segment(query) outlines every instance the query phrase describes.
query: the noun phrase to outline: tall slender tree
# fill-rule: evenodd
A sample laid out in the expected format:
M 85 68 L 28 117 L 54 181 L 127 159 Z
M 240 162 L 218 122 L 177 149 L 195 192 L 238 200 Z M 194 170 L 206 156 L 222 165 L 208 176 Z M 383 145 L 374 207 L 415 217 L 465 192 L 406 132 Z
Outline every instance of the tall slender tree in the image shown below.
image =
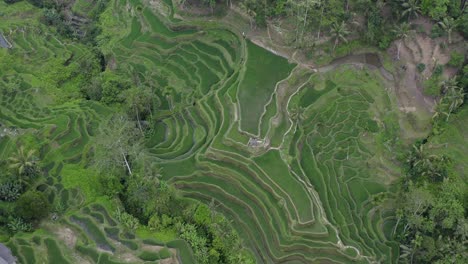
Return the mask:
M 141 135 L 136 127 L 135 123 L 129 120 L 126 116 L 120 115 L 115 115 L 101 125 L 101 129 L 100 134 L 96 137 L 95 152 L 95 163 L 103 171 L 113 170 L 123 168 L 132 176 L 132 162 L 135 161 L 137 156 L 142 152 L 141 145 Z
M 334 23 L 331 28 L 331 33 L 333 37 L 335 40 L 334 44 L 333 51 L 335 50 L 337 45 L 340 41 L 347 42 L 346 36 L 349 35 L 350 32 L 347 30 L 346 25 L 344 21 L 340 22 L 342 23 Z
M 447 117 L 446 121 L 448 121 L 450 117 L 450 115 L 458 109 L 464 102 L 465 97 L 465 93 L 463 89 L 460 87 L 456 85 L 452 85 L 447 88 L 447 89 L 446 93 L 442 99 L 442 104 L 448 105 L 447 106 L 447 111 L 446 113 Z
M 142 120 L 141 119 L 141 115 L 149 112 L 152 116 L 152 106 L 154 95 L 150 88 L 142 87 L 135 87 L 125 91 L 123 94 L 129 114 L 134 117 L 137 121 L 138 128 L 143 134 L 143 129 L 141 125 Z
M 419 3 L 419 0 L 404 0 L 401 5 L 403 8 L 402 16 L 407 16 L 409 22 L 412 16 L 417 18 L 421 10 Z
M 400 56 L 401 46 L 402 44 L 406 39 L 409 35 L 409 33 L 410 27 L 408 23 L 403 23 L 400 25 L 396 26 L 394 30 L 393 31 L 396 36 L 399 40 L 399 42 L 397 46 L 397 59 L 400 60 Z
M 438 25 L 447 33 L 448 37 L 448 43 L 451 44 L 452 42 L 452 33 L 455 28 L 456 28 L 457 24 L 455 20 L 451 17 L 444 17 L 442 21 L 438 22 Z
M 318 28 L 317 37 L 317 41 L 321 40 L 320 39 L 321 30 L 323 17 L 325 8 L 325 3 L 321 0 L 317 3 L 317 6 L 320 10 L 320 15 Z
M 9 163 L 10 163 L 9 168 L 16 170 L 17 175 L 19 183 L 23 185 L 27 183 L 28 178 L 32 177 L 36 170 L 37 163 L 37 159 L 34 154 L 35 154 L 35 150 L 30 149 L 32 150 L 26 151 L 23 145 L 18 148 L 18 149 L 16 154 L 8 159 Z

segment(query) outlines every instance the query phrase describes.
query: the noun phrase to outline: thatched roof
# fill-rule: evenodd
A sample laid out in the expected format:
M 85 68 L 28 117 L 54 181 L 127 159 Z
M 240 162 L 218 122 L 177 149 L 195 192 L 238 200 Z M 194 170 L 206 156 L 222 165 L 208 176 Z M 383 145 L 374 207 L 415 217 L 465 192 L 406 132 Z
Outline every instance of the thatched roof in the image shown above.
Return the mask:
M 0 264 L 14 264 L 16 263 L 16 259 L 12 254 L 9 248 L 0 243 Z
M 6 39 L 0 31 L 0 47 L 7 48 L 11 48 L 11 45 Z

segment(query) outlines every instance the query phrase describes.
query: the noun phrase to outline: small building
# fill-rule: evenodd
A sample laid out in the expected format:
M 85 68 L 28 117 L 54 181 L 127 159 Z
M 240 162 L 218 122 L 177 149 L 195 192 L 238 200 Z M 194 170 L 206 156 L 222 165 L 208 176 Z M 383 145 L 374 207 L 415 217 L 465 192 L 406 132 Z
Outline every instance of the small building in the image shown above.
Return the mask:
M 12 46 L 3 35 L 3 34 L 0 33 L 0 47 L 4 48 L 8 48 L 7 49 L 12 47 Z
M 249 147 L 258 147 L 262 145 L 263 144 L 263 140 L 258 139 L 254 138 L 250 138 L 248 144 Z
M 12 255 L 11 250 L 4 245 L 0 243 L 0 264 L 16 264 L 16 258 Z

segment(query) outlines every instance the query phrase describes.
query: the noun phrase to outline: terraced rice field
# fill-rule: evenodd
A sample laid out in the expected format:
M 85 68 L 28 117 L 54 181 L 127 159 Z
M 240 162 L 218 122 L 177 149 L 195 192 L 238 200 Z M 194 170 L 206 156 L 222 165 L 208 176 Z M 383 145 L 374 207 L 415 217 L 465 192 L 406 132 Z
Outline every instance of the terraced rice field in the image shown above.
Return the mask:
M 120 226 L 104 207 L 97 203 L 93 203 L 84 207 L 72 214 L 62 219 L 58 222 L 43 225 L 41 230 L 30 234 L 23 234 L 17 235 L 6 244 L 18 259 L 19 263 L 107 263 L 111 264 L 126 263 L 153 263 L 160 260 L 166 263 L 191 263 L 192 257 L 188 246 L 183 240 L 175 240 L 167 243 L 151 239 L 140 239 Z M 77 200 L 73 195 L 70 199 Z M 72 193 L 78 193 L 74 189 Z
M 159 88 L 158 111 L 155 115 L 156 127 L 145 143 L 151 157 L 162 169 L 163 178 L 178 187 L 186 196 L 210 203 L 227 216 L 259 263 L 346 263 L 395 262 L 399 246 L 388 237 L 394 223 L 394 215 L 383 206 L 376 206 L 375 199 L 390 190 L 394 172 L 388 151 L 379 143 L 386 134 L 386 126 L 393 102 L 381 83 L 377 72 L 345 65 L 326 73 L 313 73 L 248 42 L 239 33 L 214 22 L 174 22 L 172 11 L 166 18 L 137 0 L 120 0 L 113 3 L 114 15 L 127 22 L 128 33 L 112 49 L 116 67 L 142 82 L 154 82 Z M 142 262 L 177 256 L 184 263 L 191 263 L 190 251 L 182 241 L 160 243 L 139 239 L 123 232 L 106 208 L 95 202 L 89 203 L 84 192 L 62 185 L 63 168 L 75 164 L 84 165 L 91 149 L 89 143 L 101 121 L 109 115 L 109 109 L 97 103 L 82 102 L 46 108 L 36 102 L 34 80 L 28 69 L 13 69 L 26 78 L 21 93 L 0 95 L 0 117 L 6 124 L 23 130 L 34 129 L 49 140 L 42 142 L 41 160 L 50 160 L 47 183 L 40 187 L 47 191 L 51 200 L 60 199 L 66 206 L 78 208 L 55 225 L 74 234 L 76 241 L 71 245 L 64 244 L 60 235 L 45 227 L 50 233 L 16 238 L 8 244 L 24 263 L 38 263 L 41 251 L 48 251 L 49 263 L 72 263 L 80 258 L 97 263 Z M 80 54 L 79 47 L 65 46 L 49 38 L 36 38 L 34 31 L 13 35 L 14 52 L 30 54 L 32 60 L 42 56 L 44 60 L 70 52 Z M 4 157 L 14 149 L 7 137 L 0 140 L 0 158 Z M 297 122 L 292 116 L 293 108 L 304 108 L 302 116 Z
M 377 119 L 392 106 L 375 73 L 365 70 L 358 72 L 346 66 L 320 77 L 323 88 L 304 86 L 315 83 L 311 73 L 298 69 L 293 70 L 294 65 L 244 40 L 238 33 L 211 24 L 188 29 L 181 24 L 171 24 L 145 8 L 132 18 L 130 32 L 115 53 L 118 63 L 124 65 L 138 61 L 129 71 L 136 71 L 144 78 L 167 79 L 166 93 L 161 98 L 161 105 L 167 105 L 171 115 L 161 110 L 158 128 L 147 144 L 154 158 L 163 168 L 164 178 L 175 184 L 188 196 L 208 202 L 214 200 L 219 208 L 234 221 L 235 226 L 260 263 L 330 261 L 346 263 L 350 262 L 387 261 L 395 259 L 397 248 L 387 237 L 385 232 L 393 222 L 392 213 L 374 207 L 372 197 L 389 190 L 383 168 L 376 174 L 374 167 L 379 150 L 372 146 L 384 124 Z M 296 129 L 288 117 L 287 100 L 298 89 L 290 104 L 299 104 L 307 110 L 300 129 Z M 260 145 L 256 147 L 248 146 L 251 135 L 259 135 Z

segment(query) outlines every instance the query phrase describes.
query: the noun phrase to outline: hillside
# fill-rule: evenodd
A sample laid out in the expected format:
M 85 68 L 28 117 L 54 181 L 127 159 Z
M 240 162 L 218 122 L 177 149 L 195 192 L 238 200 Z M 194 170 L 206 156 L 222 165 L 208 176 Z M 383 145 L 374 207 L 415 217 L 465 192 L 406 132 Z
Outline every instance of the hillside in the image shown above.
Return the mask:
M 339 23 L 320 24 L 320 30 L 332 30 L 312 47 L 307 27 L 314 28 L 315 19 L 302 29 L 290 27 L 297 22 L 294 15 L 268 14 L 263 22 L 259 9 L 250 2 L 145 0 L 0 1 L 0 73 L 0 242 L 9 248 L 19 263 L 381 263 L 437 263 L 462 262 L 466 259 L 467 201 L 465 165 L 468 157 L 466 121 L 468 111 L 464 103 L 468 72 L 465 65 L 466 43 L 461 33 L 431 37 L 432 28 L 440 25 L 427 16 L 408 19 L 411 29 L 396 34 L 385 48 L 366 42 L 358 35 L 364 22 L 337 35 Z M 351 1 L 351 9 L 360 7 L 358 1 Z M 299 17 L 309 15 L 294 9 Z M 412 201 L 421 201 L 418 208 Z

